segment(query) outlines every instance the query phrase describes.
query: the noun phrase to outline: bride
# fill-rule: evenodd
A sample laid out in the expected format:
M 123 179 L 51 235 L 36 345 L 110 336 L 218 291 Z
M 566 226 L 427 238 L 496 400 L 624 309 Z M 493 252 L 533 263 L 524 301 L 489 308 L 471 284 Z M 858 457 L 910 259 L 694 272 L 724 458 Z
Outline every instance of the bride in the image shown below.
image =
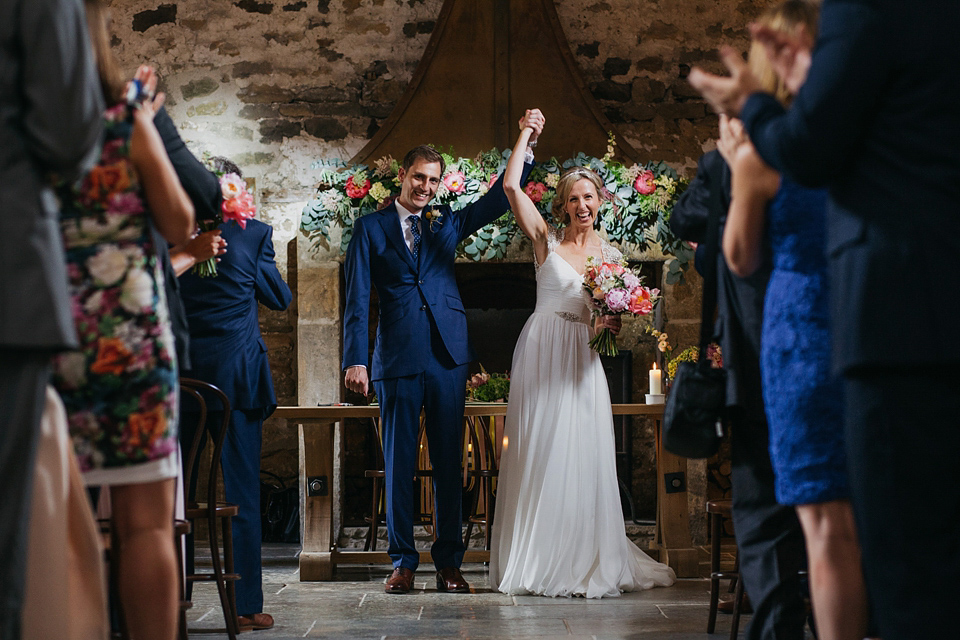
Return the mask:
M 610 397 L 599 356 L 587 346 L 591 336 L 590 313 L 581 293 L 583 273 L 588 256 L 616 262 L 622 254 L 599 237 L 594 228 L 604 189 L 601 178 L 589 168 L 573 168 L 564 173 L 557 184 L 552 213 L 564 227 L 549 226 L 519 184 L 525 148 L 534 146 L 539 131 L 528 125 L 522 132 L 505 171 L 504 187 L 518 224 L 533 244 L 537 271 L 537 305 L 519 337 L 513 356 L 510 394 L 497 494 L 497 517 L 493 524 L 490 581 L 503 593 L 597 598 L 674 583 L 675 575 L 670 568 L 649 558 L 626 537 L 616 477 L 614 435 Z M 600 316 L 591 330 L 607 327 L 616 332 L 621 328 L 619 317 Z M 543 115 L 534 110 L 533 124 L 543 127 Z

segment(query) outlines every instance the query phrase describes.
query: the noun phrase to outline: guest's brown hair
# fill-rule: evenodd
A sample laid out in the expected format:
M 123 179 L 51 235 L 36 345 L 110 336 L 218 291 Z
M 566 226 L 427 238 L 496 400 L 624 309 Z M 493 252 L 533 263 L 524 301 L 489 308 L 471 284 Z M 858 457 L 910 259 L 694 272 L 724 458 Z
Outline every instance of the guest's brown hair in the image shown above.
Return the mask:
M 115 104 L 123 99 L 125 83 L 116 58 L 111 48 L 108 25 L 110 21 L 109 11 L 102 0 L 85 0 L 85 6 L 88 29 L 104 98 L 108 105 Z
M 438 162 L 441 166 L 441 177 L 445 171 L 445 162 L 441 154 L 431 146 L 427 145 L 420 145 L 410 150 L 403 159 L 402 168 L 406 171 L 418 160 L 422 160 L 429 163 Z
M 786 0 L 768 8 L 756 20 L 757 24 L 765 26 L 782 33 L 796 35 L 802 25 L 806 31 L 812 38 L 816 39 L 819 13 L 819 3 L 814 0 Z M 751 71 L 764 89 L 772 94 L 781 102 L 785 104 L 789 103 L 792 96 L 782 79 L 775 73 L 762 44 L 755 41 L 751 45 L 748 56 L 748 63 Z

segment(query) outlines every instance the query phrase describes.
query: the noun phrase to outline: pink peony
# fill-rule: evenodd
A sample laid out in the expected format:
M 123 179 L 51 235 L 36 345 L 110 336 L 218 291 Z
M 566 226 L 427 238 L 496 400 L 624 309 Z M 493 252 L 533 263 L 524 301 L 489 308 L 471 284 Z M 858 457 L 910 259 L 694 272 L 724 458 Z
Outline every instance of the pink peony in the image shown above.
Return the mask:
M 255 217 L 256 209 L 253 203 L 253 198 L 248 192 L 244 191 L 239 196 L 223 201 L 221 208 L 224 221 L 232 220 L 236 222 L 245 230 L 247 220 Z
M 621 312 L 627 310 L 630 302 L 628 292 L 620 288 L 615 288 L 606 293 L 605 300 L 607 307 L 614 312 Z
M 539 203 L 548 189 L 547 189 L 546 185 L 541 182 L 530 182 L 524 187 L 524 191 L 534 203 Z
M 648 170 L 644 170 L 638 175 L 634 184 L 634 187 L 637 192 L 643 195 L 649 195 L 655 192 L 656 186 L 653 181 L 654 181 L 655 177 L 652 171 Z
M 623 274 L 623 279 L 624 287 L 628 290 L 632 292 L 640 285 L 640 279 L 636 275 L 629 271 L 628 271 Z
M 460 171 L 455 171 L 447 174 L 443 180 L 444 186 L 452 193 L 460 193 L 464 191 L 465 187 L 465 175 Z
M 356 185 L 354 181 L 354 176 L 350 176 L 346 181 L 345 190 L 348 197 L 353 198 L 364 198 L 370 190 L 371 186 L 371 183 L 367 178 L 362 185 Z

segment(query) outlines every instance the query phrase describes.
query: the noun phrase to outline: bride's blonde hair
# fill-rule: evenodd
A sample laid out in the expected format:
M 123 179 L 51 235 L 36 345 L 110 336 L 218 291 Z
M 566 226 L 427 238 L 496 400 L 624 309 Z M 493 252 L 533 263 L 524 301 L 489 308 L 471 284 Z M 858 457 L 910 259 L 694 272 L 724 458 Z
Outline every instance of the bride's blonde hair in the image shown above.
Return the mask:
M 569 222 L 570 217 L 565 208 L 565 204 L 574 185 L 581 179 L 589 180 L 594 186 L 601 201 L 611 200 L 610 194 L 606 189 L 600 176 L 594 171 L 586 167 L 572 167 L 563 173 L 557 182 L 556 194 L 552 202 L 551 211 L 558 224 L 565 225 Z

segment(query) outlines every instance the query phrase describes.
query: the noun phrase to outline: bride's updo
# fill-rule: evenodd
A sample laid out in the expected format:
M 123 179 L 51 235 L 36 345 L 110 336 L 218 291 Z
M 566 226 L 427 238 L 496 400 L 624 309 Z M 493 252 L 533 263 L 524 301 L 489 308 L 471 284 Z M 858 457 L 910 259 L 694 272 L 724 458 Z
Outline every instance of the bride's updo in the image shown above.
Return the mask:
M 595 171 L 586 167 L 572 167 L 564 172 L 559 179 L 556 188 L 556 194 L 552 202 L 551 211 L 558 225 L 565 225 L 569 223 L 570 217 L 565 208 L 565 204 L 574 185 L 581 179 L 589 180 L 594 186 L 601 202 L 611 199 L 602 179 Z

